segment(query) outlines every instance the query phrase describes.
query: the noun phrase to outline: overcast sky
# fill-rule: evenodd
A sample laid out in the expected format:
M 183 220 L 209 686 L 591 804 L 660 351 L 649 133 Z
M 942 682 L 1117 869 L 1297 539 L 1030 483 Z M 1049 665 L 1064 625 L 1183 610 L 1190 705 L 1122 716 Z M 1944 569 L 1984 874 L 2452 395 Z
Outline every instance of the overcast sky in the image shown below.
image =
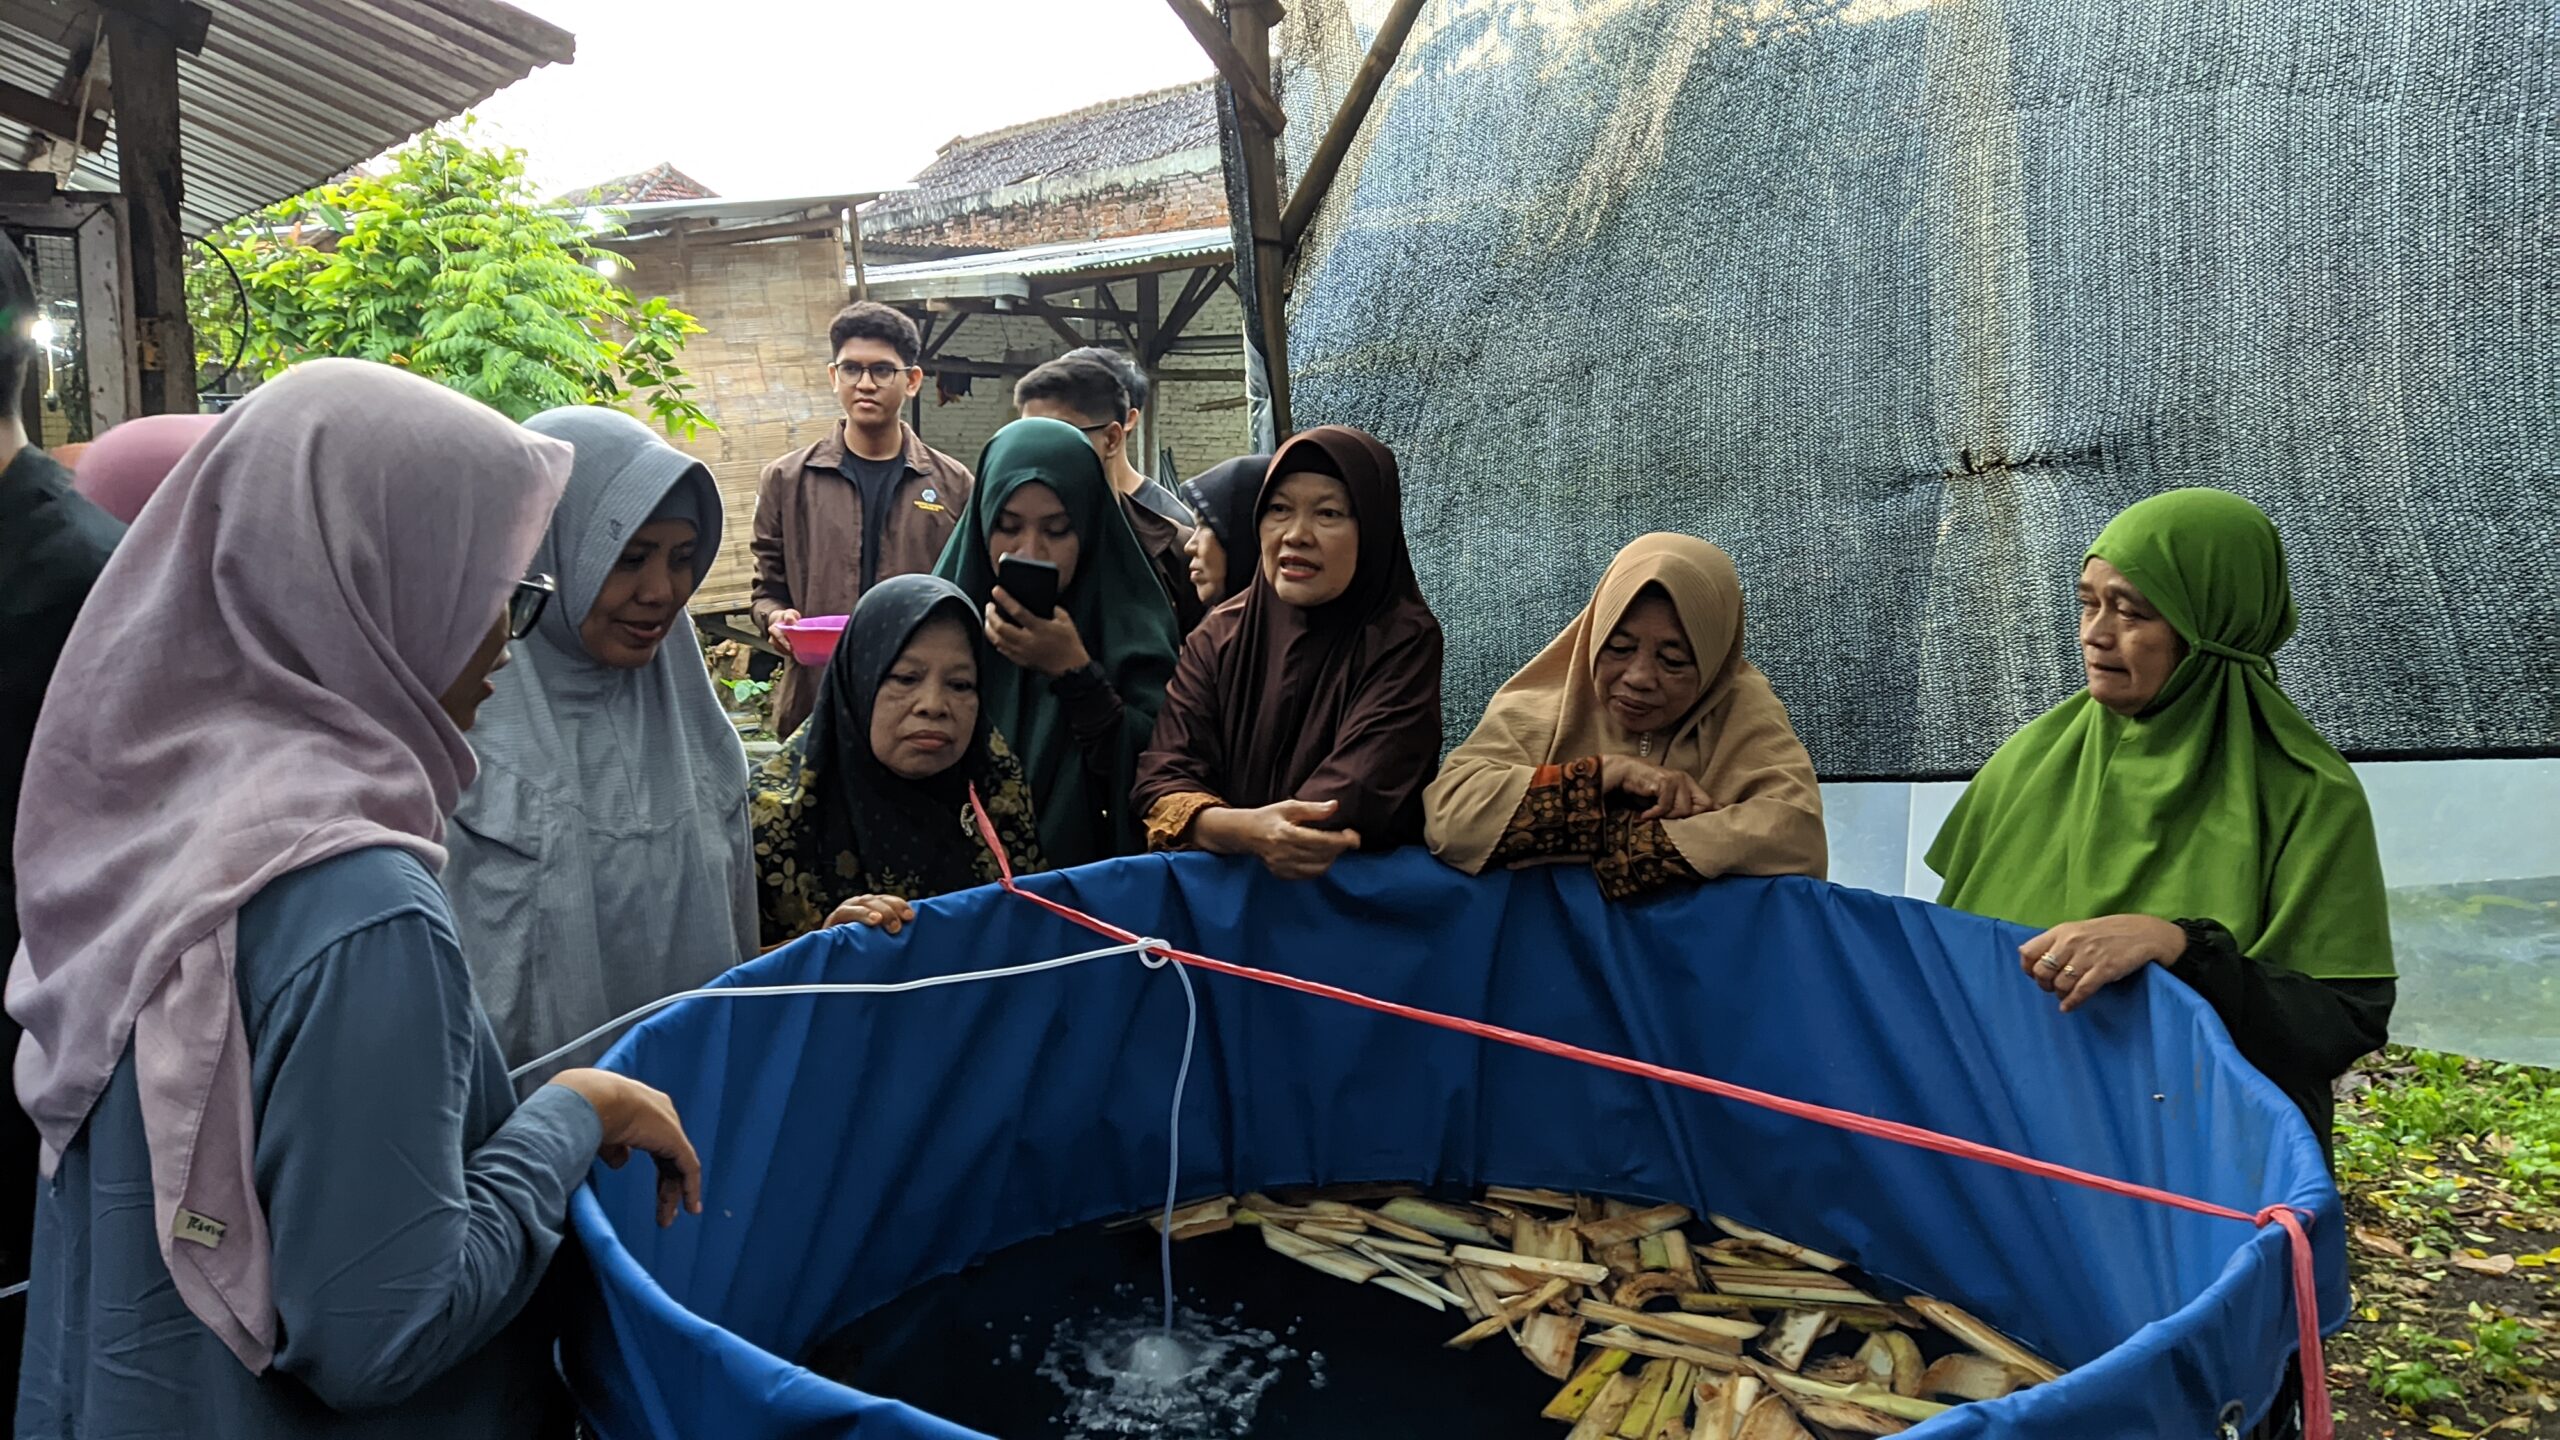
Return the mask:
M 506 140 L 525 149 L 538 184 L 561 190 L 668 162 L 725 196 L 763 198 L 878 188 L 906 180 L 951 139 L 1205 76 L 1210 64 L 1163 0 L 514 0 L 515 4 L 577 34 L 577 62 L 539 70 L 477 109 Z

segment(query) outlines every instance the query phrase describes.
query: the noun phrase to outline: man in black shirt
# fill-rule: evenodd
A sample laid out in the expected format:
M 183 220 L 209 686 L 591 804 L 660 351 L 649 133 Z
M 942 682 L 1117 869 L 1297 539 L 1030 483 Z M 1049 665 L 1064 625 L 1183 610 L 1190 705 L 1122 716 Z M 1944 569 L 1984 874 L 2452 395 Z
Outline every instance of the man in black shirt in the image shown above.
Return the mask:
M 1039 366 L 1019 381 L 1014 396 L 1017 409 L 1024 416 L 1063 420 L 1082 431 L 1096 452 L 1127 519 L 1162 584 L 1181 632 L 1187 634 L 1207 612 L 1189 578 L 1188 542 L 1195 519 L 1176 496 L 1135 468 L 1128 457 L 1136 411 L 1118 368 L 1098 357 L 1112 353 L 1086 348 Z
M 31 443 L 21 418 L 24 399 L 44 369 L 30 330 L 38 317 L 37 299 L 14 238 L 0 229 L 0 578 L 0 732 L 0 884 L 0 955 L 14 956 L 19 941 L 12 842 L 25 764 L 41 702 L 74 619 L 124 527 L 72 490 L 71 473 Z M 37 1182 L 38 1135 L 13 1096 L 0 1109 L 0 1286 L 26 1280 Z M 0 1301 L 0 1396 L 13 1414 L 26 1302 L 16 1297 Z M 14 1020 L 0 1020 L 0 1054 L 14 1063 L 20 1031 Z

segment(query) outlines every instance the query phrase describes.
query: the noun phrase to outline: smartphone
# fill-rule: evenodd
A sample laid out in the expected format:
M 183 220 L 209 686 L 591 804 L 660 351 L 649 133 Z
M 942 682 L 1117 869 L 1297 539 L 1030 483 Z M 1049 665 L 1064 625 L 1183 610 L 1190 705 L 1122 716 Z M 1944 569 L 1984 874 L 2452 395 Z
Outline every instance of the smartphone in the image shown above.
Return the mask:
M 1050 619 L 1054 613 L 1060 592 L 1059 569 L 1052 563 L 1014 555 L 1000 557 L 998 564 L 998 583 L 1017 607 L 1040 619 Z

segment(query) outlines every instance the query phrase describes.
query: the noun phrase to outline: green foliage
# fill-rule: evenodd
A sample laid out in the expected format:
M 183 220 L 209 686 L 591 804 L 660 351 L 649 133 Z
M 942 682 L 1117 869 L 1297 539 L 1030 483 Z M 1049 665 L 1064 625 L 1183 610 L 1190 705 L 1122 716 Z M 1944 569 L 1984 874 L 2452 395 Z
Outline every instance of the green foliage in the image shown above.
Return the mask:
M 2463 1146 L 2526 1195 L 2560 1197 L 2560 1088 L 2551 1085 L 2551 1072 L 2533 1067 L 2479 1061 L 2437 1052 L 2394 1049 L 2392 1059 L 2407 1067 L 2407 1073 L 2388 1076 L 2339 1111 L 2335 1132 L 2342 1178 L 2376 1180 L 2402 1172 L 2410 1160 L 2429 1161 L 2432 1147 Z M 2424 1204 L 2448 1200 L 2456 1187 L 2448 1176 L 2427 1177 L 2422 1170 L 2399 1186 L 2405 1198 Z M 2441 1186 L 2441 1195 L 2422 1193 Z
M 2387 1401 L 2413 1408 L 2456 1401 L 2463 1395 L 2459 1384 L 2445 1375 L 2429 1360 L 2390 1361 L 2374 1368 L 2370 1383 L 2375 1392 Z
M 579 216 L 544 205 L 526 178 L 522 151 L 475 145 L 470 119 L 429 132 L 393 154 L 389 173 L 321 187 L 229 226 L 212 237 L 248 292 L 244 316 L 230 269 L 202 249 L 188 279 L 201 361 L 219 367 L 240 347 L 243 368 L 268 377 L 304 359 L 333 356 L 369 359 L 411 369 L 520 419 L 559 405 L 636 403 L 670 433 L 688 437 L 711 425 L 677 359 L 700 325 L 661 297 L 641 301 L 594 267 L 605 253 L 591 244 Z
M 2469 1343 L 2471 1361 L 2484 1377 L 2502 1384 L 2521 1385 L 2527 1381 L 2527 1371 L 2538 1366 L 2539 1329 L 2526 1321 L 2486 1309 L 2475 1303 L 2469 1308 L 2474 1324 Z

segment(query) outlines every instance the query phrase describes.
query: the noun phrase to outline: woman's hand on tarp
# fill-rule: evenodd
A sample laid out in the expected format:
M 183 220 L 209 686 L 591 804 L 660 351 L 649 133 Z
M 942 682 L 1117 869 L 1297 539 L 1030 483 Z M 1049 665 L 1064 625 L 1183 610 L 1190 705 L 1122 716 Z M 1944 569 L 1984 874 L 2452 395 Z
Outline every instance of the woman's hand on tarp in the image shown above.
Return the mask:
M 1693 776 L 1654 765 L 1634 757 L 1613 754 L 1601 756 L 1598 782 L 1604 794 L 1616 792 L 1651 802 L 1638 817 L 1639 822 L 1666 821 L 1690 818 L 1717 808 L 1701 784 Z
M 1215 808 L 1201 812 L 1193 823 L 1192 838 L 1201 849 L 1220 854 L 1249 854 L 1261 859 L 1274 876 L 1288 880 L 1311 879 L 1323 875 L 1334 861 L 1360 845 L 1357 831 L 1314 828 L 1338 813 L 1338 801 L 1311 802 L 1293 799 L 1254 809 Z
M 1039 618 L 1020 608 L 1000 586 L 996 588 L 984 614 L 987 638 L 1000 654 L 1017 666 L 1054 679 L 1088 665 L 1092 662 L 1071 616 L 1060 606 L 1046 619 Z
M 882 929 L 895 936 L 916 918 L 913 906 L 903 898 L 887 895 L 864 895 L 845 900 L 829 915 L 827 928 L 850 924 L 858 924 Z
M 2056 926 L 2024 942 L 2019 951 L 2022 968 L 2042 988 L 2060 998 L 2062 1012 L 2073 1011 L 2105 987 L 2151 963 L 2174 964 L 2187 950 L 2186 933 L 2173 922 L 2144 915 L 2114 915 Z
M 603 1127 L 598 1156 L 611 1168 L 621 1169 L 635 1149 L 653 1156 L 658 1170 L 658 1224 L 671 1226 L 680 1208 L 696 1215 L 702 1213 L 700 1162 L 668 1095 L 621 1074 L 595 1069 L 576 1069 L 564 1072 L 547 1083 L 569 1089 L 589 1101 Z

